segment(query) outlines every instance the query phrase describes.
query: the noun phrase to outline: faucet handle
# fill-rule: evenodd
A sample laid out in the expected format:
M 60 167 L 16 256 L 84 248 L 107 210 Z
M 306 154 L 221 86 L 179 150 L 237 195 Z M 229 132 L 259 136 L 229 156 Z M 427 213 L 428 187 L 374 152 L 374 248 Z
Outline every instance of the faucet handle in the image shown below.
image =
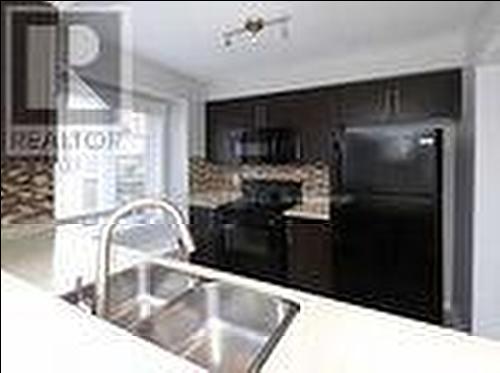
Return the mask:
M 172 252 L 171 256 L 181 261 L 189 261 L 190 253 L 183 240 L 180 237 L 176 239 L 177 243 L 177 247 Z
M 86 296 L 85 291 L 86 290 L 83 284 L 83 276 L 78 276 L 75 281 L 75 288 L 74 292 L 76 297 L 76 306 L 82 310 L 87 313 L 94 313 L 94 296 Z

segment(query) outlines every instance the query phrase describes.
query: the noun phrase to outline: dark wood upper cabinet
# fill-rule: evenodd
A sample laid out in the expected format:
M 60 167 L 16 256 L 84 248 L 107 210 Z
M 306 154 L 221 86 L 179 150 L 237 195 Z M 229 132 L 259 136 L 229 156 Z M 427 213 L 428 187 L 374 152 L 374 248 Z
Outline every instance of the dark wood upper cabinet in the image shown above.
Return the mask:
M 461 72 L 457 70 L 452 72 L 440 72 L 414 76 L 404 77 L 395 81 L 396 96 L 395 99 L 399 100 L 394 109 L 395 116 L 402 119 L 415 120 L 425 119 L 431 117 L 446 117 L 456 119 L 460 118 L 461 96 Z
M 441 117 L 456 118 L 460 117 L 461 73 L 457 71 L 440 72 L 409 76 L 351 84 L 339 88 L 340 100 L 339 111 L 339 118 L 345 126 L 354 125 L 367 125 L 388 122 L 400 122 L 424 120 L 433 117 Z
M 350 84 L 338 88 L 340 98 L 338 114 L 338 119 L 345 124 L 362 124 L 381 121 L 386 119 L 390 110 L 387 98 L 387 93 L 388 83 L 385 81 L 375 81 L 371 82 Z
M 328 98 L 328 93 L 322 90 L 290 94 L 275 98 L 268 109 L 270 122 L 274 126 L 290 128 L 298 136 L 301 151 L 300 162 L 311 162 L 326 161 L 328 158 L 328 152 L 329 144 L 327 135 L 334 123 L 332 112 Z
M 208 159 L 216 163 L 229 163 L 233 161 L 231 150 L 230 135 L 233 130 L 252 127 L 254 119 L 253 116 L 254 104 L 250 101 L 245 100 L 241 101 L 218 103 L 209 103 L 207 106 L 206 117 L 207 129 L 207 143 Z
M 248 128 L 270 128 L 274 127 L 291 129 L 297 136 L 300 149 L 300 161 L 305 162 L 327 161 L 328 155 L 328 133 L 335 122 L 328 92 L 324 90 L 316 90 L 306 92 L 290 93 L 249 99 L 207 103 L 207 124 L 208 156 L 211 161 L 218 163 L 229 163 L 234 161 L 231 152 L 230 132 L 234 130 Z
M 301 150 L 300 161 L 309 163 L 320 161 L 330 162 L 330 133 L 335 127 L 417 121 L 435 117 L 460 118 L 461 70 L 451 71 L 437 72 L 313 89 L 231 100 L 212 102 L 207 104 L 208 159 L 217 163 L 229 163 L 234 161 L 231 153 L 230 132 L 235 129 L 258 127 L 279 127 L 292 129 L 298 136 Z

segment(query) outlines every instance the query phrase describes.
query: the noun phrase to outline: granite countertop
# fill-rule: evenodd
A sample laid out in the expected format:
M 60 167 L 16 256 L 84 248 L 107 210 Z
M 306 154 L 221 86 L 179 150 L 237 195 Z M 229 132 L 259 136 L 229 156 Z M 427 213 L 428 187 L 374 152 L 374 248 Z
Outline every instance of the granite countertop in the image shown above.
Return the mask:
M 232 190 L 214 190 L 212 191 L 194 192 L 190 194 L 189 201 L 190 206 L 215 209 L 223 205 L 233 202 L 242 196 L 241 192 Z
M 310 197 L 304 199 L 302 202 L 285 211 L 283 215 L 290 217 L 319 220 L 330 220 L 330 201 L 328 197 Z M 236 200 L 241 197 L 241 192 L 237 191 L 215 190 L 213 191 L 198 192 L 190 194 L 190 206 L 214 209 Z
M 288 217 L 292 217 L 296 218 L 318 220 L 323 220 L 328 221 L 330 218 L 330 199 L 327 197 L 318 197 L 314 198 L 306 198 L 300 203 L 285 211 L 284 215 Z

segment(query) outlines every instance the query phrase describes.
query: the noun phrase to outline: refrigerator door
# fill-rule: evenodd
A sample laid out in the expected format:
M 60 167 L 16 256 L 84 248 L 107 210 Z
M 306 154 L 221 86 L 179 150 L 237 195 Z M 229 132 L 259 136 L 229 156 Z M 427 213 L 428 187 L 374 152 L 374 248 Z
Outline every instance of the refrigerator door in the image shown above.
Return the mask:
M 335 235 L 339 241 L 334 245 L 335 267 L 335 287 L 337 296 L 341 299 L 374 308 L 439 324 L 441 318 L 440 283 L 440 267 L 439 232 L 436 212 L 432 203 L 429 199 L 417 197 L 358 197 L 336 209 L 340 217 L 333 226 Z
M 371 307 L 439 324 L 441 320 L 441 172 L 441 146 L 442 134 L 440 129 L 428 126 L 397 126 L 389 125 L 385 127 L 349 128 L 334 137 L 334 163 L 342 166 L 332 173 L 331 215 L 334 240 L 333 248 L 335 259 L 335 291 L 338 298 Z
M 343 145 L 343 168 L 342 181 L 344 193 L 353 194 L 389 194 L 420 195 L 431 196 L 436 194 L 439 189 L 439 181 L 438 174 L 441 138 L 439 129 L 422 127 L 386 126 L 387 127 L 349 128 L 345 130 Z

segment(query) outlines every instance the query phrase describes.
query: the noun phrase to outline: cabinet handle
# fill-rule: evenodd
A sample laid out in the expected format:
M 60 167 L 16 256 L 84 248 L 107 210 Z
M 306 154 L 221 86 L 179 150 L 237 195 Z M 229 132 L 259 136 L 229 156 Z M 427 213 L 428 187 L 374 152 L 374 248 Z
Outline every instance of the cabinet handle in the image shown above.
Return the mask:
M 393 89 L 393 114 L 399 114 L 401 111 L 401 96 L 400 87 L 398 82 L 396 82 Z
M 384 107 L 383 109 L 386 117 L 390 117 L 399 114 L 400 110 L 400 90 L 398 82 L 389 82 L 385 85 L 384 98 L 384 104 L 383 102 Z
M 292 246 L 293 244 L 293 239 L 292 235 L 290 231 L 290 230 L 289 226 L 286 230 L 285 235 L 286 233 L 286 242 L 288 246 Z
M 300 136 L 296 136 L 295 143 L 295 155 L 296 161 L 301 161 L 302 159 L 302 143 L 301 138 Z

